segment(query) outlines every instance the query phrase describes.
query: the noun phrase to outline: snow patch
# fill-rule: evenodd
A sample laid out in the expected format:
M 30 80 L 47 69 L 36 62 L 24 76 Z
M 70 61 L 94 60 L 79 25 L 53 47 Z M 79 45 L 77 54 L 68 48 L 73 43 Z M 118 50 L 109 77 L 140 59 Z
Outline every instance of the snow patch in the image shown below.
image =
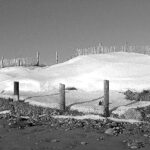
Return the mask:
M 89 119 L 98 120 L 102 120 L 103 121 L 108 119 L 116 122 L 123 122 L 136 123 L 140 123 L 143 121 L 132 120 L 134 119 L 127 119 L 129 120 L 125 119 L 119 119 L 110 117 L 106 118 L 98 115 L 90 115 L 76 116 L 70 116 L 56 115 L 58 116 L 54 115 L 56 116 L 52 116 L 53 118 L 62 119 L 73 119 L 80 120 Z
M 119 90 L 134 89 L 141 90 L 150 88 L 150 69 L 149 71 L 150 65 L 150 56 L 140 54 L 120 52 L 116 53 L 100 54 L 84 56 L 80 56 L 66 62 L 59 64 L 53 66 L 40 68 L 36 67 L 12 67 L 0 69 L 0 80 L 3 84 L 0 84 L 0 89 L 5 90 L 12 91 L 12 82 L 16 80 L 22 82 L 22 86 L 21 90 L 24 91 L 42 92 L 47 91 L 58 88 L 58 83 L 63 83 L 67 86 L 75 86 L 76 88 L 88 91 L 103 90 L 103 80 L 107 79 L 110 80 L 110 90 Z
M 0 115 L 6 114 L 10 114 L 12 112 L 9 110 L 3 110 L 5 111 L 0 111 Z
M 103 96 L 103 91 L 104 83 L 103 83 L 106 79 L 110 81 L 110 111 L 115 110 L 112 112 L 120 115 L 128 109 L 132 107 L 144 107 L 150 105 L 148 102 L 142 102 L 131 104 L 130 105 L 131 101 L 125 99 L 125 97 L 122 93 L 118 93 L 118 91 L 124 91 L 129 89 L 136 91 L 141 91 L 145 89 L 150 89 L 150 56 L 145 55 L 141 54 L 121 52 L 114 52 L 116 53 L 100 54 L 84 56 L 80 56 L 63 63 L 47 67 L 12 67 L 4 68 L 0 69 L 0 90 L 1 96 L 3 95 L 7 98 L 7 94 L 13 96 L 13 81 L 20 81 L 20 98 L 24 98 L 26 102 L 27 101 L 32 104 L 38 105 L 46 107 L 59 108 L 59 83 L 62 83 L 66 85 L 66 87 L 74 87 L 78 90 L 74 91 L 66 91 L 66 105 L 73 110 L 77 110 L 88 113 L 94 113 L 101 114 L 103 111 L 103 107 L 99 106 L 98 104 L 100 100 L 98 98 Z
M 150 106 L 150 101 L 140 101 L 136 102 L 136 101 L 131 104 L 126 106 L 121 106 L 117 108 L 117 109 L 112 112 L 114 114 L 116 114 L 120 116 L 122 115 L 128 110 L 132 108 L 140 108 L 148 106 Z

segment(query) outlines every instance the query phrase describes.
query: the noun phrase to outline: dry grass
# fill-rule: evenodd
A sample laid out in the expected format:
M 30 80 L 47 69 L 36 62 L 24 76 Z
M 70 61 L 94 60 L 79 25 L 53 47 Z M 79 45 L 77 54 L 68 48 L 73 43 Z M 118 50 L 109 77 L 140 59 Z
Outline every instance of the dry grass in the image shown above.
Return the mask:
M 150 91 L 148 90 L 144 90 L 141 92 L 134 92 L 130 90 L 127 90 L 127 91 L 123 93 L 126 95 L 126 99 L 140 101 L 150 101 Z
M 81 115 L 82 113 L 75 111 L 71 111 L 67 109 L 66 111 L 62 111 L 57 109 L 47 108 L 39 106 L 33 105 L 28 104 L 30 103 L 18 101 L 14 101 L 11 99 L 0 99 L 0 111 L 9 110 L 11 111 L 11 115 L 14 116 L 18 117 L 23 116 L 27 116 L 31 118 L 32 119 L 37 120 L 44 116 L 44 117 L 48 118 L 46 117 L 50 118 L 51 115 Z

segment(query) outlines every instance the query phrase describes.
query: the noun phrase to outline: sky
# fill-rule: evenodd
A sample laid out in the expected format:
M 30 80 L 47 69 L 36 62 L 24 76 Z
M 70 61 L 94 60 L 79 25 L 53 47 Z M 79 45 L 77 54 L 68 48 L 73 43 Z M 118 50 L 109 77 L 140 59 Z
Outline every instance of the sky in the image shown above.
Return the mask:
M 50 65 L 55 64 L 55 54 L 58 50 L 59 58 L 59 62 L 65 61 L 73 55 L 76 48 L 85 48 L 97 45 L 100 41 L 105 45 L 123 45 L 126 41 L 132 45 L 150 45 L 150 0 L 0 0 L 0 57 L 4 56 L 5 58 L 26 57 L 36 57 L 36 51 L 40 52 L 41 63 L 45 63 Z

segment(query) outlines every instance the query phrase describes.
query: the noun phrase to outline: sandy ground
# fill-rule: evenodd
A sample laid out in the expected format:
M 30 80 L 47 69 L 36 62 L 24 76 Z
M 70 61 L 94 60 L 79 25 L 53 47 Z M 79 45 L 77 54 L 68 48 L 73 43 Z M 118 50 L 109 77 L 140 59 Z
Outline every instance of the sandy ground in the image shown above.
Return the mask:
M 81 112 L 86 113 L 103 114 L 103 107 L 99 105 L 99 102 L 104 100 L 103 99 L 104 91 L 97 91 L 87 92 L 80 90 L 75 90 L 71 91 L 66 91 L 66 106 L 72 110 L 77 110 Z M 28 93 L 30 92 L 24 93 L 20 93 L 20 100 L 22 100 L 26 102 L 28 102 L 33 105 L 43 106 L 46 107 L 55 108 L 59 109 L 60 107 L 60 99 L 58 91 L 56 91 L 52 93 Z M 116 91 L 110 91 L 110 106 L 109 104 L 110 110 L 114 110 L 120 106 L 123 106 L 131 103 L 131 101 L 125 99 L 125 95 L 123 93 Z M 13 93 L 7 93 L 3 94 L 3 92 L 0 96 L 1 97 L 6 99 L 11 98 L 15 99 Z
M 100 128 L 99 130 L 89 129 L 77 128 L 70 130 L 62 129 L 64 128 L 50 127 L 48 124 L 46 125 L 37 126 L 29 127 L 22 129 L 13 128 L 9 128 L 8 125 L 7 121 L 3 119 L 0 119 L 0 150 L 68 150 L 72 149 L 75 150 L 125 150 L 129 149 L 126 143 L 122 142 L 125 140 L 130 139 L 139 139 L 143 142 L 145 143 L 143 147 L 139 149 L 144 150 L 148 150 L 150 145 L 150 143 L 149 138 L 142 136 L 141 137 L 141 133 L 131 134 L 119 134 L 118 136 L 106 135 L 104 132 L 105 128 Z

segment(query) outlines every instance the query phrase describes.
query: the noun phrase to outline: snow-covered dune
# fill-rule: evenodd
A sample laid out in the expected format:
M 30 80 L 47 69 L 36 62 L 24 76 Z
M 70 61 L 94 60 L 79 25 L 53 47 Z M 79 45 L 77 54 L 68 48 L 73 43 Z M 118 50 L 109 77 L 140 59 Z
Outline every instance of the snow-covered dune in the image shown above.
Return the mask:
M 87 91 L 94 91 L 103 89 L 103 80 L 107 79 L 110 80 L 110 90 L 121 90 L 131 89 L 140 90 L 150 88 L 150 56 L 145 55 L 141 54 L 120 52 L 116 52 L 118 53 L 98 54 L 94 55 L 80 56 L 63 63 L 47 67 L 40 68 L 38 67 L 13 67 L 0 69 L 0 90 L 13 91 L 13 81 L 20 81 L 20 91 L 41 92 L 45 92 L 53 90 L 58 88 L 59 83 L 63 83 L 67 86 L 75 87 L 82 90 Z
M 133 53 L 117 52 L 118 53 L 99 54 L 84 56 L 80 56 L 63 63 L 51 66 L 43 67 L 13 67 L 0 69 L 0 97 L 13 97 L 13 81 L 20 81 L 20 99 L 23 99 L 31 104 L 38 105 L 55 108 L 59 108 L 59 96 L 58 91 L 59 83 L 64 83 L 68 87 L 75 87 L 79 90 L 73 91 L 66 91 L 66 105 L 72 109 L 88 113 L 94 113 L 99 114 L 103 113 L 103 107 L 99 105 L 100 97 L 104 96 L 103 95 L 103 80 L 110 79 L 110 110 L 119 109 L 114 113 L 120 112 L 119 106 L 125 106 L 120 108 L 122 113 L 130 107 L 142 107 L 150 105 L 150 102 L 145 102 L 144 105 L 140 102 L 139 102 L 138 106 L 130 106 L 131 101 L 125 99 L 125 95 L 124 95 L 119 91 L 130 89 L 137 90 L 150 89 L 150 56 L 146 55 Z M 128 106 L 124 105 L 128 104 Z

